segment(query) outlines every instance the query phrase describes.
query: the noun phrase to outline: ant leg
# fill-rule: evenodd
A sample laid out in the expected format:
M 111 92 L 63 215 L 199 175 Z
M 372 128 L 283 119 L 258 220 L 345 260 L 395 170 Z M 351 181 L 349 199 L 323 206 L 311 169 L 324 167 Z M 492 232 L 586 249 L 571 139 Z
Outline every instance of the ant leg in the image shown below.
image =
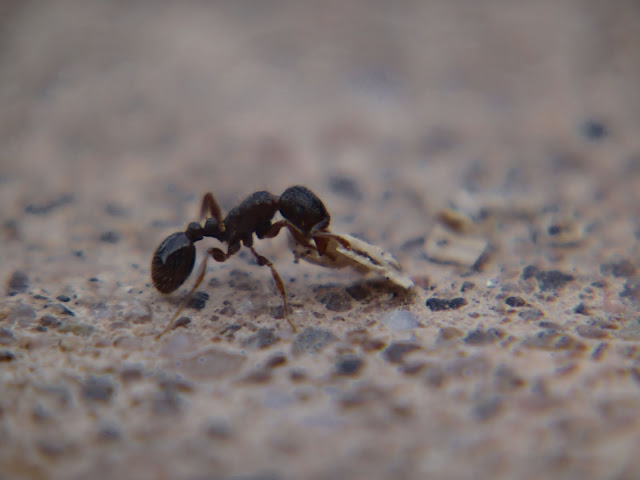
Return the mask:
M 270 269 L 275 283 L 282 296 L 284 304 L 284 311 L 285 317 L 287 321 L 295 333 L 297 331 L 296 327 L 291 321 L 289 317 L 289 311 L 287 299 L 285 286 L 283 281 L 270 260 L 263 256 L 257 253 L 253 247 L 249 247 L 250 250 L 255 257 L 259 266 L 268 266 Z
M 329 224 L 329 220 L 324 220 L 313 227 L 308 236 L 313 239 L 319 254 L 321 257 L 325 252 L 329 243 L 328 237 L 321 235 L 321 233 L 330 233 L 326 231 Z
M 281 220 L 272 224 L 266 232 L 262 233 L 256 233 L 259 239 L 269 238 L 273 238 L 279 234 L 280 230 L 284 227 L 288 228 L 288 229 L 296 241 L 302 245 L 308 245 L 308 241 L 302 233 L 292 224 L 287 220 Z
M 207 213 L 210 213 L 213 218 L 215 218 L 219 225 L 220 231 L 224 231 L 225 228 L 222 216 L 222 212 L 220 207 L 217 201 L 211 192 L 207 192 L 203 197 L 201 205 L 200 216 L 200 220 L 206 218 Z
M 207 254 L 201 263 L 196 281 L 193 287 L 192 287 L 165 329 L 160 333 L 156 336 L 156 340 L 160 339 L 164 334 L 170 330 L 179 314 L 180 314 L 191 298 L 193 294 L 202 282 L 206 272 L 207 262 L 210 254 L 213 256 L 212 252 L 209 250 Z

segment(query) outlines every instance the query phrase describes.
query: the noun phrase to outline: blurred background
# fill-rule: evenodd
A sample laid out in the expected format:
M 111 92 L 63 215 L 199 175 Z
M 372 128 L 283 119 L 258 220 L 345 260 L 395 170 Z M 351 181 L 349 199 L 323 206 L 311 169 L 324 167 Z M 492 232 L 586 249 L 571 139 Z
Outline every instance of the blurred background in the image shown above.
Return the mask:
M 223 198 L 265 187 L 277 191 L 292 183 L 306 183 L 326 191 L 329 176 L 346 176 L 382 184 L 389 173 L 419 178 L 426 190 L 442 188 L 443 170 L 459 173 L 487 162 L 507 170 L 510 166 L 543 168 L 565 151 L 582 147 L 581 126 L 591 120 L 604 122 L 606 133 L 614 132 L 619 142 L 638 125 L 640 97 L 634 94 L 638 82 L 640 27 L 637 1 L 598 2 L 589 0 L 524 2 L 418 1 L 237 2 L 65 1 L 3 1 L 0 54 L 0 134 L 3 178 L 26 177 L 32 190 L 3 203 L 7 208 L 33 194 L 50 195 L 73 189 L 80 198 L 124 198 L 140 207 L 137 191 L 144 190 L 144 202 L 154 209 L 168 183 L 197 195 L 213 189 Z
M 509 237 L 487 265 L 487 278 L 537 262 L 576 273 L 577 281 L 588 285 L 600 262 L 615 254 L 637 256 L 640 171 L 640 2 L 633 0 L 541 0 L 534 2 L 451 0 L 322 0 L 150 1 L 6 0 L 0 3 L 0 196 L 3 246 L 0 250 L 2 272 L 26 271 L 33 286 L 53 293 L 61 285 L 110 309 L 114 298 L 127 302 L 123 284 L 142 289 L 160 325 L 177 304 L 156 303 L 157 295 L 149 286 L 147 265 L 154 247 L 168 234 L 196 219 L 201 195 L 212 190 L 226 211 L 257 189 L 279 193 L 292 184 L 306 184 L 327 203 L 335 230 L 355 233 L 394 252 L 413 277 L 428 277 L 431 285 L 451 285 L 460 278 L 451 268 L 428 263 L 421 247 L 439 209 L 460 192 L 528 197 L 536 208 L 566 206 L 588 220 L 593 234 L 587 249 L 566 253 L 530 246 L 522 224 L 504 234 Z M 538 464 L 529 441 L 518 443 L 521 463 L 512 464 L 472 459 L 468 470 L 512 478 Z M 281 239 L 261 243 L 260 251 L 273 259 L 284 278 L 326 274 L 310 266 L 294 267 Z M 422 458 L 421 445 L 439 443 L 428 431 L 392 427 L 387 441 L 405 437 L 407 457 Z M 427 471 L 449 479 L 456 462 L 425 466 L 417 461 L 397 470 L 398 478 L 420 478 Z M 343 459 L 344 470 L 323 470 L 316 478 L 333 478 L 331 472 L 376 474 L 376 463 L 387 464 L 386 450 L 361 458 L 364 470 L 349 470 L 350 456 Z M 41 472 L 30 457 L 14 457 L 31 438 L 12 430 L 13 458 L 29 472 Z M 513 431 L 510 423 L 497 423 L 477 432 L 504 446 Z M 547 467 L 567 468 L 566 478 L 583 478 L 588 468 L 570 459 Z M 439 432 L 459 439 L 470 432 L 462 418 Z M 299 280 L 290 290 L 304 305 L 310 282 Z M 86 279 L 97 275 L 110 288 L 87 290 Z M 266 301 L 273 301 L 269 275 L 261 271 Z M 199 422 L 192 416 L 181 419 L 183 433 Z M 114 413 L 128 437 L 126 412 Z M 255 452 L 261 449 L 240 437 L 239 444 Z M 218 459 L 223 472 L 234 473 L 226 459 Z M 87 307 L 88 323 L 103 314 Z M 136 463 L 132 455 L 120 465 L 123 471 Z M 640 289 L 632 290 L 632 300 L 640 303 Z M 142 452 L 150 458 L 165 449 Z M 303 466 L 290 467 L 299 475 Z

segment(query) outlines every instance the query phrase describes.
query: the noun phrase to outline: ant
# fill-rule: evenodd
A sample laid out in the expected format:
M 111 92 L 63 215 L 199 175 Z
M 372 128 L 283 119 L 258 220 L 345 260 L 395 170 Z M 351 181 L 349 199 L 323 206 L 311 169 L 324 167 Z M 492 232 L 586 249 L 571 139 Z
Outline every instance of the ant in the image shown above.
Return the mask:
M 269 266 L 275 284 L 283 298 L 285 318 L 295 332 L 295 327 L 289 319 L 285 285 L 271 261 L 257 252 L 253 247 L 254 233 L 258 239 L 274 238 L 285 226 L 297 244 L 312 250 L 321 256 L 327 249 L 332 235 L 328 230 L 330 216 L 322 201 L 310 190 L 303 186 L 292 186 L 279 196 L 263 191 L 253 193 L 229 212 L 224 219 L 219 205 L 212 193 L 205 194 L 202 200 L 200 215 L 201 220 L 210 214 L 203 226 L 196 222 L 190 223 L 185 231 L 171 234 L 159 245 L 153 255 L 151 265 L 151 276 L 155 288 L 162 293 L 168 294 L 180 287 L 191 273 L 195 263 L 196 250 L 194 244 L 206 237 L 214 238 L 227 245 L 226 253 L 219 248 L 209 248 L 201 266 L 195 283 L 169 324 L 156 338 L 159 338 L 167 332 L 205 276 L 208 257 L 212 257 L 218 262 L 224 262 L 239 251 L 243 245 L 251 251 L 259 266 Z M 284 218 L 273 223 L 273 219 L 278 211 Z

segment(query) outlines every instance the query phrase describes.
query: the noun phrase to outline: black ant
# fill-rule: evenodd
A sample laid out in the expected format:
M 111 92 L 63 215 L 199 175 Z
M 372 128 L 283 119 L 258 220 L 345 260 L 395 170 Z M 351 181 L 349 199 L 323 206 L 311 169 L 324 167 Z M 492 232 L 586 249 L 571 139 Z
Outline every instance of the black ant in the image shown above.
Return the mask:
M 242 245 L 250 249 L 259 266 L 268 266 L 277 287 L 283 299 L 285 317 L 295 332 L 295 327 L 289 319 L 285 285 L 271 261 L 257 252 L 253 246 L 253 234 L 259 239 L 275 237 L 283 227 L 288 228 L 296 244 L 313 249 L 318 255 L 322 255 L 327 248 L 331 235 L 328 231 L 330 216 L 322 201 L 311 191 L 303 186 L 291 186 L 279 197 L 265 191 L 255 192 L 234 208 L 223 219 L 220 207 L 212 193 L 204 194 L 201 206 L 201 218 L 211 214 L 203 226 L 196 222 L 190 223 L 185 232 L 177 232 L 167 237 L 158 247 L 152 256 L 151 273 L 153 283 L 157 290 L 163 293 L 171 293 L 181 286 L 194 269 L 196 251 L 194 243 L 206 237 L 212 237 L 227 245 L 227 252 L 217 248 L 208 248 L 207 254 L 200 267 L 196 282 L 166 328 L 159 334 L 158 338 L 168 331 L 177 317 L 202 281 L 206 272 L 207 261 L 210 256 L 219 262 L 223 262 L 240 250 Z M 272 223 L 273 218 L 279 211 L 283 219 Z

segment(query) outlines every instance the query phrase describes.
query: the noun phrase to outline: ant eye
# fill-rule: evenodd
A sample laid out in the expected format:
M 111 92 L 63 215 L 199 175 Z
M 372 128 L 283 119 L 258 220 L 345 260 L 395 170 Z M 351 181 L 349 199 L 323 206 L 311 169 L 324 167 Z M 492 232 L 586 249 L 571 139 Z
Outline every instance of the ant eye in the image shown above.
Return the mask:
M 171 235 L 164 240 L 155 251 L 152 259 L 151 270 L 151 275 L 153 283 L 157 290 L 163 293 L 169 293 L 177 289 L 185 281 L 192 271 L 195 261 L 196 249 L 185 233 L 179 232 Z

